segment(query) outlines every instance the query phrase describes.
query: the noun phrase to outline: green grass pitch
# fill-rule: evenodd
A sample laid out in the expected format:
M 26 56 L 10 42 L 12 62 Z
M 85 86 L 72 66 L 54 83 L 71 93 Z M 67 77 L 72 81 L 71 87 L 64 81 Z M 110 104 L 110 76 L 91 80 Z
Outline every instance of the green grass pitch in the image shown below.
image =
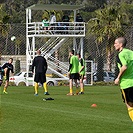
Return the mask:
M 132 123 L 128 115 L 126 107 L 122 101 L 120 91 L 118 86 L 85 86 L 85 94 L 77 96 L 69 96 L 65 95 L 69 92 L 69 87 L 65 86 L 49 87 L 49 91 L 50 95 L 46 97 L 43 93 L 43 88 L 39 87 L 39 95 L 34 97 L 34 88 L 30 86 L 31 87 L 25 87 L 21 86 L 19 87 L 15 87 L 9 86 L 8 91 L 8 95 L 3 94 L 1 89 L 0 100 L 0 133 L 133 133 Z M 54 100 L 44 101 L 41 99 L 50 97 L 54 98 Z M 97 104 L 97 107 L 91 107 L 93 103 Z

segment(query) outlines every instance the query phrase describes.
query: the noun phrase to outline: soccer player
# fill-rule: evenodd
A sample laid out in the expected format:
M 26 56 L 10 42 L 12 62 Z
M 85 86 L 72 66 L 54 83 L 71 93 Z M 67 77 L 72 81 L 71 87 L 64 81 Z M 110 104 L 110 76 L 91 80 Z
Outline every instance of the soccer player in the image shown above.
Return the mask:
M 84 83 L 83 82 L 85 74 L 85 62 L 83 58 L 82 59 L 80 54 L 77 54 L 77 56 L 79 60 L 79 77 L 80 81 L 79 79 L 80 83 L 80 90 L 79 94 L 84 94 Z
M 47 64 L 46 59 L 42 56 L 41 55 L 41 51 L 39 50 L 37 50 L 37 55 L 39 56 L 36 56 L 33 60 L 32 67 L 32 71 L 34 74 L 34 67 L 35 69 L 35 75 L 34 79 L 35 85 L 35 94 L 37 97 L 38 93 L 38 87 L 39 87 L 38 83 L 41 83 L 43 85 L 45 93 L 44 91 L 45 96 L 46 95 L 49 95 L 47 86 L 46 82 L 46 78 Z
M 115 49 L 119 52 L 117 56 L 117 59 L 116 60 L 118 65 L 119 71 L 118 75 L 114 82 L 116 83 L 114 84 L 120 84 L 121 92 L 122 92 L 122 96 L 127 107 L 129 115 L 133 123 L 133 51 L 129 50 L 130 49 L 125 48 L 127 43 L 127 41 L 124 37 L 120 37 L 115 40 L 114 45 Z
M 79 80 L 79 71 L 78 66 L 79 64 L 78 57 L 74 55 L 74 50 L 73 50 L 69 52 L 70 58 L 70 60 L 69 65 L 70 63 L 68 73 L 69 77 L 69 81 L 70 93 L 66 94 L 72 96 L 73 94 L 73 80 L 74 80 L 76 87 L 76 94 L 78 94 L 79 93 L 77 80 Z
M 8 94 L 7 89 L 9 85 L 9 79 L 10 71 L 11 71 L 13 75 L 14 71 L 14 68 L 12 64 L 13 60 L 13 58 L 10 58 L 8 62 L 2 65 L 2 69 L 4 69 L 4 76 L 5 84 L 3 92 L 4 94 Z

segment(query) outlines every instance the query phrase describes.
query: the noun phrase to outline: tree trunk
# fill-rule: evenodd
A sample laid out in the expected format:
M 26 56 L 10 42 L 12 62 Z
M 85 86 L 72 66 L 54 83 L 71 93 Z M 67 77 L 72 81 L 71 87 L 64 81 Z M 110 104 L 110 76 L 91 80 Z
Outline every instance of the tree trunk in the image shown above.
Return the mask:
M 110 71 L 111 71 L 111 53 L 110 49 L 107 53 L 107 70 Z
M 111 71 L 111 38 L 108 34 L 108 38 L 107 51 L 107 70 L 110 71 Z
M 8 34 L 7 34 L 6 38 L 5 42 L 6 40 L 5 48 L 4 52 L 5 50 L 5 54 L 8 54 L 7 50 L 8 52 L 7 48 L 8 42 Z

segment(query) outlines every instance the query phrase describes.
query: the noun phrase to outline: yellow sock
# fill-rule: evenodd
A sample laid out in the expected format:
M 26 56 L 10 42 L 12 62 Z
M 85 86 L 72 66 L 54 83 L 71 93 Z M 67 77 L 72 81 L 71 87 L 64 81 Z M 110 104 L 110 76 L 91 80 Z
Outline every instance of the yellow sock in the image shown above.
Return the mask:
M 73 89 L 71 87 L 70 89 L 70 93 L 73 93 Z
M 43 85 L 45 93 L 46 92 L 48 92 L 48 89 L 46 81 Z
M 81 92 L 84 92 L 84 88 L 81 88 Z
M 35 94 L 38 94 L 38 83 L 35 82 Z
M 133 122 L 133 107 L 129 107 L 131 108 L 128 108 L 128 112 L 131 119 Z
M 5 86 L 3 91 L 6 92 L 7 87 L 6 89 Z
M 79 88 L 76 88 L 76 94 L 80 93 L 79 92 Z

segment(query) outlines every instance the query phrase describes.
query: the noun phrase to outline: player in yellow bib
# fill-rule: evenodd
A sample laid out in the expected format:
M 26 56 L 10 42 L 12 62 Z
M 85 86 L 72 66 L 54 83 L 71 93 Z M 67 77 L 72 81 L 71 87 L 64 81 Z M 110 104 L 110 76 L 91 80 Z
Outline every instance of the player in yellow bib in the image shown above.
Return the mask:
M 130 49 L 125 48 L 127 43 L 127 41 L 124 37 L 120 37 L 116 39 L 114 45 L 115 49 L 119 52 L 117 56 L 117 59 L 116 60 L 118 65 L 119 71 L 119 73 L 116 79 L 115 80 L 115 84 L 120 84 L 122 95 L 123 98 L 128 110 L 129 115 L 133 123 L 133 51 L 129 50 Z
M 73 80 L 75 82 L 76 88 L 77 88 L 76 93 L 78 93 L 78 85 L 77 80 L 79 80 L 79 61 L 77 56 L 75 55 L 74 54 L 74 50 L 73 50 L 69 52 L 70 56 L 69 68 L 68 73 L 69 77 L 69 81 L 70 93 L 66 94 L 69 95 L 73 95 Z
M 83 58 L 82 59 L 80 54 L 77 54 L 77 56 L 79 60 L 79 77 L 80 81 L 79 79 L 80 83 L 80 92 L 77 94 L 84 94 L 84 83 L 83 82 L 85 74 L 85 62 Z

